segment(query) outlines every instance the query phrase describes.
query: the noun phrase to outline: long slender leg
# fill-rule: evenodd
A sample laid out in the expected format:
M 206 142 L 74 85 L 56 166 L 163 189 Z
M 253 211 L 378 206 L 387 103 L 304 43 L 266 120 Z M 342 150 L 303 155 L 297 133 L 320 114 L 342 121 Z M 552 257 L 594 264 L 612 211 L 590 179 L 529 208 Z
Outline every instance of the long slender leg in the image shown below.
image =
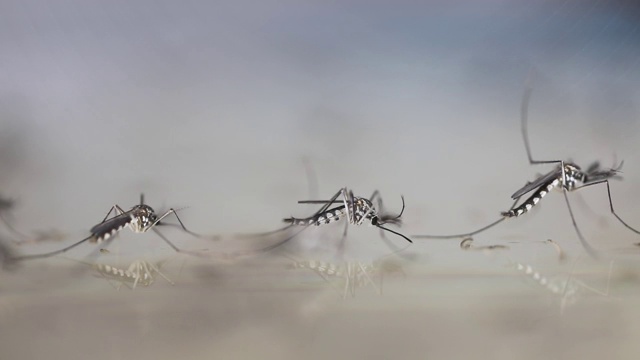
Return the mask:
M 508 217 L 503 217 L 479 229 L 467 233 L 450 235 L 412 235 L 413 238 L 434 239 L 446 239 L 463 238 L 472 236 L 482 232 L 489 229 L 503 221 Z M 520 197 L 518 197 L 510 208 L 510 210 L 516 207 Z
M 352 223 L 356 220 L 353 220 L 355 213 L 353 206 L 353 199 L 352 194 L 350 191 L 348 194 L 346 186 L 345 187 L 341 189 L 341 194 L 343 197 L 343 201 L 346 213 L 348 223 Z
M 335 194 L 334 195 L 330 200 L 304 200 L 298 201 L 298 204 L 325 204 L 311 217 L 314 217 L 326 211 L 331 205 L 331 204 L 341 202 L 345 203 L 345 200 L 337 200 L 339 196 L 343 194 L 343 190 L 346 188 L 343 188 Z M 345 212 L 349 209 L 345 208 Z
M 188 254 L 194 256 L 202 257 L 205 255 L 204 254 L 192 251 L 183 250 L 179 248 L 176 246 L 154 227 L 151 227 L 151 231 L 152 230 L 164 241 L 172 248 L 177 252 L 179 253 L 183 253 Z
M 344 228 L 342 236 L 339 242 L 338 249 L 339 254 L 341 259 L 344 253 L 345 243 L 345 238 L 346 240 L 349 224 L 356 222 L 355 221 L 355 212 L 353 209 L 354 202 L 353 199 L 353 195 L 351 191 L 347 192 L 347 188 L 345 187 L 341 189 L 341 193 L 343 197 L 343 201 L 346 214 L 347 218 Z
M 109 215 L 113 212 L 117 213 L 116 214 L 116 216 L 125 213 L 125 211 L 118 205 L 116 204 L 111 207 L 111 208 L 104 218 L 100 223 L 104 223 L 109 217 Z
M 578 227 L 575 218 L 567 193 L 567 190 L 565 184 L 566 176 L 564 162 L 563 160 L 561 163 L 561 172 L 563 181 L 562 188 L 563 193 L 565 200 L 571 219 L 573 225 L 579 239 L 582 245 L 588 254 L 593 258 L 597 258 L 597 253 L 588 243 L 585 239 Z
M 189 234 L 196 237 L 201 237 L 201 235 L 193 232 L 187 229 L 177 214 L 177 212 L 172 208 L 171 208 L 166 212 L 153 223 L 153 224 L 149 226 L 152 227 L 156 225 L 162 220 L 171 214 L 173 214 L 178 221 L 182 229 Z
M 566 180 L 565 168 L 564 161 L 558 160 L 548 160 L 546 161 L 534 160 L 532 156 L 528 136 L 528 129 L 527 125 L 528 119 L 528 108 L 532 91 L 532 87 L 527 84 L 521 106 L 521 129 L 527 154 L 530 164 L 541 164 L 560 163 L 562 175 L 563 184 L 562 188 L 564 196 L 571 218 L 575 230 L 582 245 L 590 256 L 596 258 L 596 252 L 586 241 L 578 227 L 568 198 L 565 184 Z
M 574 191 L 580 189 L 590 186 L 599 184 L 604 183 L 606 183 L 609 203 L 610 205 L 610 210 L 613 215 L 626 227 L 630 230 L 637 234 L 640 234 L 640 231 L 637 230 L 626 223 L 615 211 L 613 206 L 611 193 L 610 188 L 610 184 L 608 180 L 603 180 L 599 181 L 583 185 L 579 187 L 574 188 Z
M 77 242 L 62 249 L 46 253 L 41 254 L 29 255 L 18 256 L 13 258 L 12 260 L 20 261 L 27 260 L 50 257 L 59 254 L 63 253 L 89 240 L 93 238 L 93 234 Z
M 568 197 L 566 188 L 563 185 L 563 193 L 567 207 L 568 208 L 572 223 L 580 241 L 582 245 L 588 254 L 593 258 L 598 258 L 597 253 L 588 243 L 583 236 L 577 225 Z
M 529 104 L 533 88 L 530 84 L 532 80 L 533 73 L 531 73 L 525 85 L 525 90 L 522 101 L 521 106 L 521 130 L 528 159 L 531 165 L 538 164 L 545 164 L 560 163 L 562 160 L 533 160 L 532 154 L 529 142 L 528 131 L 528 112 Z
M 297 203 L 322 203 L 325 205 L 311 217 L 314 218 L 318 215 L 324 212 L 328 209 L 330 205 L 336 202 L 342 202 L 347 219 L 343 233 L 338 245 L 339 249 L 339 252 L 343 253 L 344 247 L 344 242 L 346 238 L 348 230 L 348 226 L 351 222 L 352 216 L 350 208 L 350 204 L 353 204 L 352 195 L 347 193 L 347 187 L 340 189 L 329 201 L 319 200 L 312 200 L 300 201 Z M 342 194 L 342 200 L 336 200 L 341 196 Z

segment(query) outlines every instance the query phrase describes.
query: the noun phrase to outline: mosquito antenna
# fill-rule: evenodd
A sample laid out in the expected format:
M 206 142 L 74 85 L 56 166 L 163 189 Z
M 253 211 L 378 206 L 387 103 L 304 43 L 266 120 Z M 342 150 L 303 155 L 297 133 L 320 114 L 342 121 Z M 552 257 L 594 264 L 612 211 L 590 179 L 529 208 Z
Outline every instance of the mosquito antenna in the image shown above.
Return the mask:
M 144 205 L 145 204 L 144 197 L 144 193 L 141 193 L 140 196 L 140 205 Z

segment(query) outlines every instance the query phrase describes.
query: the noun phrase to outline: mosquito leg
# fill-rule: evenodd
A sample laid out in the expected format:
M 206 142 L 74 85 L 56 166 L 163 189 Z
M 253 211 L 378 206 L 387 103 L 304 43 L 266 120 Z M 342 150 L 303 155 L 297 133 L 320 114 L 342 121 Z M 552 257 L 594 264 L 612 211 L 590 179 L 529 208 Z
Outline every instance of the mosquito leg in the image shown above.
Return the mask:
M 101 222 L 102 223 L 104 223 L 109 217 L 112 212 L 113 212 L 117 215 L 115 216 L 125 213 L 125 212 L 119 205 L 115 204 L 115 206 L 114 204 Z
M 339 196 L 343 194 L 343 192 L 344 188 L 339 191 L 329 200 L 302 200 L 297 202 L 300 204 L 325 204 L 311 217 L 314 217 L 326 211 L 331 205 L 332 204 L 338 202 L 343 202 L 343 200 L 339 201 L 337 200 Z M 345 212 L 349 209 L 345 208 Z
M 13 258 L 12 260 L 20 261 L 27 260 L 50 257 L 59 254 L 63 253 L 89 240 L 93 238 L 93 234 L 77 242 L 62 249 L 46 253 L 41 254 L 29 255 L 18 256 Z
M 568 208 L 572 223 L 574 228 L 583 247 L 589 255 L 593 258 L 598 258 L 597 253 L 588 243 L 583 236 L 577 225 L 568 197 L 566 187 L 565 189 L 563 185 L 563 193 L 567 207 Z
M 197 237 L 201 237 L 201 235 L 193 232 L 187 229 L 177 214 L 177 212 L 172 208 L 171 208 L 155 221 L 150 227 L 152 227 L 156 225 L 162 220 L 171 214 L 175 216 L 183 230 L 193 236 Z
M 195 256 L 203 257 L 203 254 L 196 252 L 183 250 L 174 245 L 174 244 L 159 231 L 154 227 L 151 227 L 151 231 L 152 230 L 164 241 L 173 249 L 177 252 L 179 253 L 183 253 Z
M 353 223 L 354 220 L 352 220 L 354 215 L 353 200 L 350 193 L 347 193 L 347 188 L 345 187 L 340 190 L 340 194 L 342 195 L 343 199 L 343 203 L 344 205 L 348 223 Z
M 608 180 L 603 180 L 595 182 L 586 184 L 576 188 L 573 190 L 577 190 L 585 187 L 602 183 L 606 183 L 609 203 L 610 205 L 610 210 L 613 215 L 626 227 L 630 230 L 637 234 L 640 234 L 640 232 L 629 225 L 615 212 L 612 201 L 610 186 L 610 184 Z
M 521 132 L 523 137 L 524 143 L 530 165 L 541 164 L 561 163 L 561 160 L 544 160 L 542 161 L 533 159 L 531 150 L 529 142 L 528 131 L 528 110 L 531 96 L 533 88 L 530 84 L 533 74 L 530 75 L 525 86 L 525 92 L 524 92 L 521 104 Z
M 472 236 L 482 232 L 491 228 L 508 218 L 503 216 L 503 217 L 481 228 L 468 233 L 449 235 L 411 235 L 415 238 L 432 239 L 450 239 L 471 237 Z M 514 209 L 517 204 L 520 198 L 521 197 L 517 197 L 510 209 Z

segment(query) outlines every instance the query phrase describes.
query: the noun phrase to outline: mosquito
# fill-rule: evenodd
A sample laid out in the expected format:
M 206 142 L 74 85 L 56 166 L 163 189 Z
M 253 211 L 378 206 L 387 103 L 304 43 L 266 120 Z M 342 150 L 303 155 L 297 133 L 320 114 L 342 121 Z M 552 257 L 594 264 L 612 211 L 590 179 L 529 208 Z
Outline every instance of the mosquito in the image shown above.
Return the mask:
M 463 238 L 475 235 L 493 227 L 506 219 L 524 215 L 540 202 L 542 198 L 555 188 L 559 188 L 563 193 L 572 223 L 581 244 L 590 256 L 595 257 L 597 253 L 585 239 L 578 227 L 566 192 L 572 191 L 599 184 L 606 184 L 609 203 L 611 213 L 626 227 L 639 235 L 640 232 L 629 225 L 615 212 L 612 200 L 609 179 L 621 179 L 620 170 L 624 162 L 611 169 L 603 169 L 597 161 L 593 163 L 584 170 L 572 162 L 561 160 L 534 160 L 530 147 L 527 128 L 529 104 L 533 88 L 527 84 L 521 106 L 521 130 L 528 159 L 531 165 L 546 164 L 557 164 L 554 169 L 531 182 L 527 182 L 524 186 L 512 194 L 513 204 L 510 209 L 501 213 L 501 218 L 479 229 L 465 234 L 447 235 L 417 235 L 416 238 L 444 239 L 449 238 Z M 533 191 L 530 196 L 518 206 L 517 205 L 521 197 Z
M 366 222 L 380 229 L 382 233 L 386 231 L 401 237 L 411 243 L 411 239 L 400 233 L 383 226 L 387 224 L 400 225 L 405 206 L 404 197 L 401 197 L 403 205 L 399 215 L 393 216 L 382 212 L 372 204 L 377 200 L 379 205 L 382 204 L 379 193 L 375 190 L 370 199 L 357 197 L 345 187 L 341 189 L 329 200 L 302 200 L 297 202 L 301 204 L 324 204 L 313 216 L 304 218 L 289 217 L 282 220 L 289 225 L 279 229 L 258 234 L 245 235 L 242 237 L 252 237 L 267 236 L 286 231 L 290 231 L 295 228 L 300 228 L 299 230 L 272 245 L 260 249 L 236 252 L 227 255 L 227 257 L 235 257 L 269 251 L 283 245 L 311 226 L 320 226 L 338 221 L 344 218 L 347 219 L 340 246 L 342 248 L 347 234 L 348 224 L 361 225 Z M 332 204 L 343 204 L 335 207 L 330 208 Z
M 150 230 L 154 231 L 156 234 L 178 253 L 187 253 L 195 255 L 194 253 L 183 250 L 177 247 L 161 233 L 156 228 L 156 226 L 165 225 L 171 225 L 160 222 L 172 213 L 178 221 L 181 228 L 186 232 L 195 237 L 200 237 L 200 235 L 188 230 L 178 216 L 175 210 L 171 208 L 162 215 L 158 216 L 153 209 L 144 203 L 144 194 L 140 194 L 140 204 L 136 205 L 126 212 L 118 205 L 113 205 L 105 217 L 101 222 L 90 229 L 90 235 L 83 239 L 62 249 L 46 253 L 31 255 L 18 256 L 13 260 L 28 260 L 49 257 L 63 253 L 79 245 L 88 241 L 96 243 L 101 243 L 111 238 L 127 226 L 135 233 L 144 233 Z M 112 213 L 116 214 L 110 218 L 109 217 Z
M 378 200 L 378 205 L 382 204 L 379 192 L 376 190 L 369 199 L 354 196 L 353 192 L 345 188 L 340 189 L 330 200 L 306 200 L 298 201 L 299 204 L 324 204 L 322 208 L 312 216 L 307 218 L 296 218 L 292 217 L 284 219 L 283 221 L 294 226 L 319 226 L 338 221 L 346 217 L 347 220 L 341 241 L 342 243 L 346 237 L 348 225 L 361 225 L 367 222 L 383 231 L 392 233 L 412 243 L 411 239 L 400 233 L 383 226 L 387 224 L 397 225 L 401 225 L 401 217 L 405 208 L 404 196 L 401 196 L 402 202 L 402 208 L 400 214 L 396 216 L 389 215 L 378 211 L 373 204 L 374 200 Z M 342 205 L 330 208 L 331 204 L 341 203 Z

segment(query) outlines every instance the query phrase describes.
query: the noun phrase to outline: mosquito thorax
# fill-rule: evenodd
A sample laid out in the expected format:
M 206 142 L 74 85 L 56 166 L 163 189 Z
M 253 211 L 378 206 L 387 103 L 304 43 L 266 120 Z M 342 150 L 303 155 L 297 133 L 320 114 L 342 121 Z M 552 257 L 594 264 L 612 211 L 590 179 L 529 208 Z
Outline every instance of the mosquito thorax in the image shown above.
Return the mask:
M 564 163 L 564 179 L 562 179 L 562 183 L 567 190 L 571 190 L 575 188 L 577 182 L 583 182 L 586 180 L 585 175 L 582 171 L 580 167 L 572 163 Z
M 357 223 L 361 222 L 363 217 L 365 217 L 373 222 L 373 217 L 377 218 L 376 210 L 373 206 L 372 202 L 367 199 L 362 198 L 358 198 L 355 202 L 355 219 Z
M 147 231 L 157 220 L 157 216 L 154 211 L 151 207 L 147 205 L 141 204 L 133 207 L 131 211 L 131 220 L 130 226 L 131 230 L 138 233 Z

